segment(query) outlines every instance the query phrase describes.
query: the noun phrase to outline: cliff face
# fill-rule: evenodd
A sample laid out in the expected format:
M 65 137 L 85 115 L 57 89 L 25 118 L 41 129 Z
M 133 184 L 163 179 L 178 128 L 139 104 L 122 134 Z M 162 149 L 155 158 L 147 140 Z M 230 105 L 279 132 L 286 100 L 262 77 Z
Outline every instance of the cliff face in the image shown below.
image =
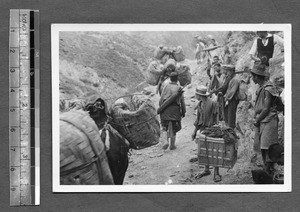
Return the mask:
M 240 102 L 238 109 L 237 122 L 241 129 L 244 135 L 240 141 L 240 157 L 250 158 L 253 149 L 254 129 L 253 125 L 254 119 L 254 112 L 253 108 L 256 95 L 255 93 L 258 87 L 258 86 L 254 84 L 252 80 L 249 80 L 248 91 L 248 101 Z M 255 38 L 255 32 L 234 32 L 228 39 L 228 45 L 232 52 L 237 52 L 233 54 L 233 60 L 235 64 L 238 71 L 242 71 L 246 69 L 252 69 L 254 63 L 253 62 L 250 57 L 249 52 Z M 270 71 L 271 75 L 270 80 L 273 81 L 276 77 L 284 75 L 284 55 L 281 51 L 281 48 L 276 44 L 273 57 L 270 61 Z M 242 79 L 247 80 L 249 79 L 249 74 L 243 74 L 238 76 Z M 280 116 L 279 131 L 281 131 L 283 115 L 281 113 Z M 276 32 L 277 35 L 283 37 L 283 32 Z

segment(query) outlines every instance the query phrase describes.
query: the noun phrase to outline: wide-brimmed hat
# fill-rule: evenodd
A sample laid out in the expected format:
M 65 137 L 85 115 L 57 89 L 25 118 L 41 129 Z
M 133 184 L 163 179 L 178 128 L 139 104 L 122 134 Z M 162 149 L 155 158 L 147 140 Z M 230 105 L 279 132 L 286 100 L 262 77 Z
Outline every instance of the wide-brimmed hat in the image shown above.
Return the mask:
M 209 89 L 205 86 L 201 85 L 197 87 L 195 93 L 201 96 L 207 96 L 210 94 L 206 91 Z
M 266 65 L 261 63 L 255 63 L 251 71 L 253 73 L 257 75 L 264 76 L 266 77 L 270 75 L 269 74 L 266 70 Z
M 222 65 L 221 68 L 224 70 L 234 71 L 235 73 L 236 70 L 234 65 L 228 65 L 230 64 L 226 65 Z

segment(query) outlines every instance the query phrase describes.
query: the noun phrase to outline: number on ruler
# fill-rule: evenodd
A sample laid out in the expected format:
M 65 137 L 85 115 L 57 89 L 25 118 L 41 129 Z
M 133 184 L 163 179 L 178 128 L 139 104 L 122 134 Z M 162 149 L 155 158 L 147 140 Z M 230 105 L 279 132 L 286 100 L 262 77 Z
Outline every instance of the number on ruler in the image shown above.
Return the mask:
M 13 89 L 9 90 L 12 92 L 15 92 L 15 90 Z
M 10 130 L 11 132 L 15 132 L 16 131 L 15 128 L 11 128 Z
M 13 187 L 12 186 L 11 191 L 16 191 L 16 189 L 17 188 Z
M 27 103 L 23 102 L 22 103 L 22 107 L 27 107 L 29 105 Z
M 15 69 L 10 69 L 11 74 L 12 73 L 15 72 Z
M 28 157 L 28 155 L 24 154 L 22 154 L 22 157 L 25 159 L 29 158 Z
M 12 167 L 11 166 L 11 171 L 15 171 L 16 169 Z
M 12 151 L 16 151 L 16 148 L 11 148 Z
M 16 109 L 12 108 L 11 107 L 10 112 L 15 112 L 15 110 Z
M 10 49 L 10 53 L 15 53 L 15 49 Z

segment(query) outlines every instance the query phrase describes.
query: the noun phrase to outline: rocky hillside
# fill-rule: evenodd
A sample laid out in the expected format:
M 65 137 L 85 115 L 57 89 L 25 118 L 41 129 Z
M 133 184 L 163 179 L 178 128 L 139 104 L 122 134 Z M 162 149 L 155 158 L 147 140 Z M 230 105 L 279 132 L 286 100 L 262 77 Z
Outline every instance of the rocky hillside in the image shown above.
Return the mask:
M 187 59 L 194 59 L 195 49 L 194 35 L 204 35 L 206 32 L 60 32 L 60 50 L 60 99 L 64 99 L 85 98 L 94 94 L 99 95 L 106 99 L 111 99 L 135 90 L 137 86 L 144 82 L 144 75 L 148 65 L 152 59 L 155 47 L 161 44 L 167 46 L 182 46 Z M 222 41 L 222 33 L 210 32 L 220 44 Z
M 237 122 L 243 134 L 242 138 L 240 141 L 240 157 L 250 158 L 252 153 L 253 142 L 254 136 L 254 129 L 253 125 L 254 119 L 253 120 L 254 114 L 253 107 L 255 98 L 255 94 L 257 87 L 252 80 L 248 80 L 249 78 L 249 73 L 239 74 L 240 78 L 245 80 L 249 82 L 248 89 L 248 101 L 240 102 L 238 109 Z M 228 38 L 228 45 L 230 49 L 233 54 L 233 62 L 236 66 L 237 70 L 240 71 L 246 70 L 252 68 L 254 63 L 250 58 L 249 52 L 252 45 L 254 39 L 256 35 L 255 32 L 233 32 Z M 271 75 L 270 80 L 273 82 L 276 77 L 284 75 L 284 55 L 281 51 L 280 47 L 276 44 L 273 57 L 270 61 L 270 71 Z M 282 113 L 280 115 L 279 131 L 281 129 Z M 273 32 L 282 37 L 283 37 L 282 32 Z

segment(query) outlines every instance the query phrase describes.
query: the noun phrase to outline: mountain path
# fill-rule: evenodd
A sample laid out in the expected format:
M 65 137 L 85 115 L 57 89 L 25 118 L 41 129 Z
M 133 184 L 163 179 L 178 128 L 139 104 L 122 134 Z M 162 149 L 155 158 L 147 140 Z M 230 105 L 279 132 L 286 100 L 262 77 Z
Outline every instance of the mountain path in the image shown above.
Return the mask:
M 173 150 L 163 150 L 161 142 L 154 146 L 140 150 L 131 150 L 131 154 L 129 158 L 129 166 L 124 181 L 124 185 L 152 185 L 171 184 L 175 185 L 186 184 L 253 184 L 251 176 L 251 171 L 249 162 L 238 157 L 238 160 L 233 169 L 220 168 L 220 173 L 222 176 L 222 181 L 217 183 L 213 182 L 213 167 L 210 167 L 211 171 L 211 175 L 196 179 L 195 176 L 204 170 L 204 166 L 198 165 L 198 162 L 190 162 L 190 159 L 197 156 L 197 144 L 191 138 L 194 128 L 193 124 L 196 118 L 195 109 L 197 101 L 194 97 L 194 93 L 196 86 L 200 83 L 204 84 L 208 80 L 205 73 L 200 73 L 201 69 L 196 63 L 196 61 L 188 61 L 191 68 L 193 81 L 191 85 L 187 86 L 184 94 L 187 110 L 186 115 L 182 120 L 182 130 L 177 133 L 176 144 L 177 149 Z M 150 98 L 158 108 L 159 95 L 155 94 Z M 155 86 L 150 86 L 146 88 L 153 93 L 157 92 Z

